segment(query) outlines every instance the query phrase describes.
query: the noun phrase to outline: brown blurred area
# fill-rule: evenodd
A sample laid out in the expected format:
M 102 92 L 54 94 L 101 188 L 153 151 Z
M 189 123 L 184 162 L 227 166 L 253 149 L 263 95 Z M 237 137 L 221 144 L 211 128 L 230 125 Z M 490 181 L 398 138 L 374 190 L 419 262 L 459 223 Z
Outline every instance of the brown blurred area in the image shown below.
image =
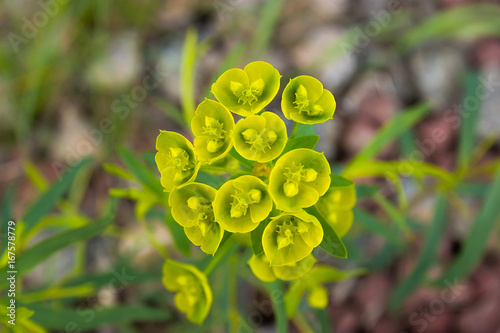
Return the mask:
M 86 155 L 94 158 L 92 167 L 84 177 L 80 210 L 90 217 L 98 216 L 110 189 L 124 184 L 101 168 L 104 162 L 120 163 L 117 148 L 124 145 L 136 153 L 153 152 L 159 129 L 179 131 L 190 136 L 178 118 L 183 107 L 180 81 L 184 40 L 189 29 L 196 29 L 201 49 L 205 51 L 195 67 L 195 101 L 202 101 L 220 67 L 229 60 L 238 68 L 253 60 L 266 60 L 283 74 L 280 94 L 290 78 L 303 74 L 317 77 L 336 97 L 337 108 L 333 119 L 315 128 L 322 137 L 318 147 L 334 165 L 343 166 L 371 141 L 380 129 L 403 110 L 420 103 L 427 103 L 431 110 L 406 139 L 417 147 L 423 160 L 449 171 L 455 171 L 461 122 L 468 117 L 451 117 L 463 109 L 466 74 L 475 73 L 492 84 L 492 91 L 480 100 L 476 142 L 492 141 L 481 162 L 500 158 L 500 38 L 488 35 L 476 37 L 473 31 L 457 38 L 430 38 L 402 52 L 398 47 L 405 36 L 427 19 L 455 7 L 484 2 L 464 0 L 414 1 L 358 0 L 288 0 L 279 5 L 277 22 L 264 31 L 270 37 L 255 35 L 265 1 L 248 0 L 114 1 L 106 0 L 63 4 L 45 24 L 36 25 L 27 38 L 26 19 L 30 20 L 44 8 L 36 1 L 5 1 L 0 10 L 0 26 L 5 37 L 14 30 L 23 38 L 21 42 L 6 38 L 2 46 L 0 85 L 0 194 L 11 184 L 17 185 L 13 216 L 21 216 L 38 194 L 25 172 L 27 161 L 33 163 L 50 182 L 56 181 L 61 172 Z M 444 289 L 422 286 L 408 298 L 396 315 L 388 312 L 388 301 L 395 285 L 414 269 L 423 241 L 418 237 L 410 241 L 408 249 L 363 276 L 329 286 L 330 302 L 327 313 L 336 332 L 415 333 L 427 332 L 500 333 L 500 279 L 499 230 L 498 225 L 489 239 L 487 253 L 469 277 Z M 156 262 L 159 258 L 147 241 L 133 214 L 134 202 L 122 200 L 116 220 L 124 234 L 106 250 L 89 248 L 88 268 L 105 267 L 114 260 L 115 254 L 138 249 L 131 261 Z M 461 248 L 462 241 L 481 206 L 478 198 L 466 198 L 457 204 L 465 210 L 452 209 L 430 278 L 439 276 Z M 408 215 L 424 221 L 431 221 L 435 193 L 430 190 L 422 193 L 408 209 Z M 377 157 L 382 160 L 399 160 L 407 158 L 400 142 L 393 142 Z M 376 253 L 383 247 L 381 239 L 365 237 L 351 243 Z M 359 184 L 378 184 L 389 199 L 396 200 L 393 186 L 377 178 L 359 179 Z M 381 209 L 370 200 L 360 200 L 359 206 L 380 217 Z M 172 240 L 158 222 L 153 227 L 162 241 L 171 245 Z M 34 286 L 43 284 L 43 272 L 34 272 L 27 281 Z M 404 190 L 410 196 L 416 191 L 412 183 L 403 181 Z M 280 114 L 277 97 L 267 108 Z M 126 291 L 118 296 L 130 301 L 133 291 Z M 258 332 L 272 332 L 272 326 L 263 325 Z M 438 135 L 440 140 L 426 140 Z

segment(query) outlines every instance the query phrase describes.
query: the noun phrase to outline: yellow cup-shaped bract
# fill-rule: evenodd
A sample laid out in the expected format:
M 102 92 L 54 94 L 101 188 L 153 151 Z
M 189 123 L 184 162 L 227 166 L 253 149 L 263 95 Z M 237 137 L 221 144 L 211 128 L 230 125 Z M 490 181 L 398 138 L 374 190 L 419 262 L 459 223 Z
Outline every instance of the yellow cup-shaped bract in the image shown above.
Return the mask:
M 226 156 L 231 148 L 232 144 L 231 136 L 234 126 L 234 119 L 231 113 L 221 104 L 212 100 L 207 99 L 198 105 L 191 123 L 191 127 L 192 131 L 195 136 L 194 145 L 194 149 L 199 161 L 205 162 L 210 164 Z
M 193 145 L 183 136 L 175 132 L 167 131 L 160 131 L 156 141 L 156 146 L 157 152 L 155 156 L 155 160 L 161 175 L 161 183 L 166 192 L 171 192 L 174 188 L 186 183 L 193 181 L 196 177 L 200 166 L 195 155 Z
M 270 263 L 265 254 L 253 255 L 247 262 L 256 277 L 265 282 L 271 282 L 277 279 L 288 281 L 294 280 L 300 278 L 308 273 L 312 268 L 316 262 L 316 259 L 311 254 L 303 259 L 290 264 L 278 266 L 271 266 Z
M 254 230 L 258 225 L 262 221 L 268 216 L 272 208 L 272 201 L 267 189 L 267 185 L 255 176 L 245 175 L 229 181 L 223 184 L 217 192 L 214 202 L 214 211 L 216 220 L 220 223 L 223 229 L 235 233 L 245 233 Z
M 175 189 L 169 196 L 169 204 L 172 208 L 172 214 L 175 220 L 183 227 L 187 236 L 193 244 L 201 247 L 202 251 L 208 254 L 214 254 L 218 248 L 223 236 L 224 231 L 215 219 L 213 211 L 213 202 L 217 191 L 213 188 L 207 185 L 199 183 L 190 183 Z
M 356 203 L 356 192 L 355 185 L 352 181 L 337 175 L 331 174 L 331 186 L 324 195 L 320 197 L 316 205 L 317 208 L 329 223 L 335 230 L 340 237 L 345 236 L 352 226 L 353 222 L 353 214 L 352 210 Z
M 266 227 L 264 231 L 262 241 L 264 252 L 271 265 L 276 266 L 291 264 L 303 259 L 309 255 L 315 247 L 319 245 L 323 239 L 323 230 L 317 218 L 303 211 L 292 213 L 284 213 L 272 218 L 270 223 Z
M 249 116 L 257 113 L 270 103 L 277 93 L 279 89 L 281 76 L 277 70 L 267 62 L 260 61 L 256 61 L 246 65 L 244 69 L 233 68 L 224 72 L 212 86 L 212 92 L 219 102 L 233 112 L 242 116 Z
M 286 118 L 299 123 L 310 124 L 321 123 L 332 118 L 336 107 L 336 103 L 333 95 L 327 90 L 323 89 L 322 83 L 318 80 L 310 76 L 303 75 L 290 80 L 283 92 L 282 101 L 282 110 Z
M 274 159 L 280 155 L 284 148 L 288 139 L 286 131 L 286 126 L 282 119 L 276 114 L 269 112 L 264 112 L 260 115 L 253 115 L 238 121 L 233 132 L 233 140 L 235 149 L 240 155 L 249 160 L 256 161 L 260 163 L 265 163 Z
M 196 324 L 201 325 L 207 316 L 210 310 L 213 298 L 211 290 L 205 275 L 194 266 L 177 262 L 168 258 L 163 267 L 163 274 L 162 281 L 166 289 L 176 293 L 174 300 L 177 308 L 187 316 L 188 320 Z
M 331 171 L 330 166 L 324 155 L 309 149 L 302 148 L 290 151 L 279 158 L 275 166 L 271 172 L 269 180 L 269 191 L 278 209 L 289 212 L 299 211 L 303 208 L 309 207 L 313 205 L 318 201 L 319 197 L 325 194 L 329 187 L 331 181 L 330 176 Z

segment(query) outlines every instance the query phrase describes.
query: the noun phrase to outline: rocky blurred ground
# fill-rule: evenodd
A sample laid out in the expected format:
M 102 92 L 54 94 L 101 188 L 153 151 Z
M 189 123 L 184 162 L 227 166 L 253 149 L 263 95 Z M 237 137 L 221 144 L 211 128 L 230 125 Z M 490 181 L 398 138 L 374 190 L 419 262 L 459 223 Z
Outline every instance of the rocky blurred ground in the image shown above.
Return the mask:
M 166 117 L 158 100 L 165 100 L 180 108 L 179 71 L 185 31 L 194 26 L 212 45 L 200 62 L 195 76 L 198 101 L 218 67 L 237 43 L 250 44 L 263 1 L 241 0 L 198 1 L 194 0 L 152 2 L 129 0 L 126 5 L 109 14 L 106 30 L 97 31 L 97 22 L 85 23 L 86 17 L 80 19 L 91 36 L 93 50 L 64 50 L 64 41 L 58 46 L 71 55 L 82 52 L 82 57 L 47 84 L 57 85 L 58 89 L 38 100 L 27 146 L 16 145 L 17 108 L 23 105 L 16 96 L 20 83 L 0 74 L 0 116 L 1 120 L 0 185 L 2 193 L 10 182 L 17 181 L 20 185 L 15 209 L 18 216 L 34 197 L 32 187 L 23 176 L 21 164 L 28 157 L 53 181 L 57 176 L 52 166 L 53 160 L 68 164 L 74 158 L 90 155 L 102 160 L 117 160 L 113 153 L 117 145 L 126 144 L 136 151 L 153 151 L 158 129 L 180 129 L 178 125 Z M 431 114 L 414 129 L 415 140 L 422 141 L 438 129 L 444 133 L 444 138 L 424 159 L 448 170 L 455 168 L 458 127 L 445 116 L 463 102 L 463 71 L 475 71 L 500 83 L 500 40 L 493 38 L 455 42 L 437 41 L 426 43 L 404 55 L 395 54 L 390 41 L 368 40 L 363 47 L 331 56 L 332 46 L 339 45 L 347 29 L 374 21 L 390 4 L 384 0 L 313 0 L 309 1 L 289 0 L 285 4 L 271 39 L 269 50 L 257 57 L 270 62 L 284 74 L 283 83 L 291 76 L 306 74 L 318 77 L 336 97 L 337 109 L 334 120 L 318 127 L 322 140 L 319 146 L 334 164 L 343 164 L 369 143 L 378 130 L 401 110 L 417 102 L 427 102 L 432 108 Z M 389 266 L 347 284 L 332 286 L 332 295 L 343 294 L 338 299 L 332 297 L 329 312 L 337 332 L 409 332 L 467 332 L 490 333 L 500 332 L 500 259 L 497 251 L 491 250 L 475 272 L 463 283 L 446 291 L 454 301 L 443 300 L 443 290 L 422 288 L 408 299 L 398 315 L 387 313 L 387 301 L 393 286 L 409 272 L 415 263 L 415 255 L 396 258 Z M 500 133 L 500 89 L 494 89 L 481 102 L 478 127 L 480 139 Z M 447 8 L 474 1 L 463 0 L 413 1 L 400 1 L 400 7 L 413 9 L 411 25 Z M 96 202 L 106 194 L 109 188 L 117 185 L 117 180 L 98 169 L 93 175 L 82 208 L 92 215 L 96 213 Z M 471 220 L 457 214 L 450 219 L 448 236 L 441 246 L 439 255 L 443 262 L 450 261 L 460 245 L 458 240 L 468 229 Z M 129 231 L 118 248 L 145 247 L 137 256 L 146 260 L 151 257 L 152 250 L 134 240 L 140 231 L 131 213 L 131 202 L 123 202 L 119 223 Z M 0 21 L 11 23 L 19 16 L 37 13 L 37 6 L 24 1 L 16 4 L 9 3 Z M 143 78 L 156 70 L 159 63 L 164 74 L 158 87 L 147 92 L 145 97 L 134 97 L 134 88 L 143 85 Z M 101 138 L 92 136 L 110 114 L 116 102 L 123 108 L 123 118 L 112 118 L 114 129 L 108 133 L 100 132 Z M 379 157 L 383 159 L 401 159 L 397 145 L 391 145 Z M 497 142 L 482 159 L 498 158 L 500 146 Z M 432 205 L 421 205 L 415 214 L 430 216 Z M 124 9 L 128 6 L 148 13 L 136 18 Z M 239 67 L 252 59 L 245 56 L 238 63 Z M 421 245 L 417 240 L 411 251 L 417 253 Z M 389 14 L 391 21 L 399 20 L 398 14 Z M 470 208 L 477 211 L 477 202 L 470 202 Z M 44 278 L 36 271 L 34 281 Z M 132 95 L 132 101 L 121 100 Z M 168 234 L 162 240 L 169 242 Z

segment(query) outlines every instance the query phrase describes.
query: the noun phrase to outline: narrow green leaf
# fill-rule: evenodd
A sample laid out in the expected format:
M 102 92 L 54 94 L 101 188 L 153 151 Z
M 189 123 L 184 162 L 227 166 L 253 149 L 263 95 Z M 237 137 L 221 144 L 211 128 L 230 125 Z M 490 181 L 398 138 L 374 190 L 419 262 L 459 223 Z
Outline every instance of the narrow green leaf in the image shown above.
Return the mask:
M 248 167 L 253 168 L 255 162 L 250 161 L 241 156 L 235 149 L 234 147 L 229 151 L 229 155 L 234 158 L 238 160 L 239 162 Z
M 46 289 L 39 290 L 27 292 L 23 292 L 22 294 L 17 297 L 17 301 L 25 304 L 43 301 L 66 298 L 79 298 L 89 296 L 95 293 L 96 289 L 92 285 L 91 283 L 86 283 L 77 286 L 69 287 L 53 287 Z
M 375 194 L 374 197 L 375 200 L 386 213 L 389 217 L 407 236 L 411 234 L 411 230 L 403 213 L 398 210 L 395 206 L 384 197 L 379 193 Z
M 377 234 L 386 240 L 386 241 L 395 245 L 399 245 L 401 243 L 401 239 L 397 232 L 394 229 L 387 226 L 382 222 L 371 214 L 368 213 L 359 208 L 353 208 L 354 218 L 354 224 L 360 226 L 368 231 L 372 233 Z
M 198 35 L 195 29 L 189 29 L 186 35 L 183 51 L 180 72 L 180 82 L 181 102 L 184 114 L 184 119 L 186 124 L 190 124 L 195 112 L 195 92 L 194 79 L 197 57 L 197 43 Z
M 27 161 L 23 164 L 23 168 L 26 174 L 32 183 L 38 190 L 42 191 L 46 189 L 49 185 L 47 181 L 43 175 L 36 167 L 31 161 Z
M 185 233 L 183 227 L 178 224 L 174 219 L 171 213 L 167 213 L 165 218 L 166 224 L 170 231 L 175 243 L 177 248 L 186 256 L 190 256 L 190 242 Z
M 250 235 L 251 235 L 252 247 L 253 252 L 255 255 L 259 255 L 263 253 L 262 237 L 263 235 L 264 230 L 269 223 L 270 221 L 270 217 L 268 217 L 268 218 L 260 223 L 259 224 L 256 229 L 253 230 Z
M 430 40 L 437 40 L 463 38 L 474 39 L 490 36 L 493 37 L 500 35 L 500 24 L 497 19 L 500 15 L 500 7 L 493 4 L 480 4 L 475 3 L 467 5 L 456 6 L 444 11 L 438 11 L 437 14 L 431 17 L 418 26 L 403 34 L 401 39 L 397 42 L 397 47 L 400 51 L 405 52 L 410 50 L 424 42 Z
M 356 196 L 358 200 L 365 198 L 371 197 L 372 196 L 380 190 L 380 188 L 376 185 L 356 185 Z
M 124 147 L 119 148 L 119 154 L 123 161 L 127 167 L 131 172 L 144 186 L 148 188 L 154 193 L 161 195 L 163 194 L 163 189 L 160 182 L 158 177 L 139 160 L 131 151 Z
M 103 166 L 104 170 L 110 174 L 121 178 L 127 180 L 133 180 L 134 178 L 129 172 L 117 165 L 112 163 L 105 163 Z
M 80 330 L 89 330 L 98 328 L 107 325 L 113 325 L 137 322 L 158 322 L 167 320 L 171 318 L 171 314 L 168 310 L 155 308 L 132 306 L 122 306 L 110 308 L 103 307 L 95 308 L 90 307 L 86 309 L 56 309 L 39 306 L 30 305 L 30 309 L 34 310 L 35 312 L 31 319 L 45 328 L 52 330 L 60 330 L 76 332 Z
M 288 140 L 283 151 L 278 158 L 282 156 L 286 153 L 295 149 L 302 148 L 314 149 L 314 148 L 319 140 L 319 136 L 317 135 L 306 135 L 304 136 L 296 137 Z
M 28 210 L 22 219 L 26 227 L 25 232 L 28 232 L 40 219 L 42 217 L 51 211 L 54 206 L 69 188 L 79 171 L 92 160 L 87 158 L 82 160 L 64 173 L 60 179 L 52 184 L 37 200 Z
M 500 212 L 500 206 L 497 201 L 500 197 L 500 168 L 496 173 L 494 181 L 489 190 L 482 208 L 472 224 L 463 246 L 455 261 L 451 264 L 439 280 L 438 285 L 443 286 L 448 283 L 460 280 L 472 271 L 479 262 L 486 249 L 488 239 L 492 234 L 492 232 L 498 221 Z
M 390 143 L 401 135 L 426 115 L 430 110 L 428 106 L 424 104 L 420 104 L 409 109 L 401 112 L 390 121 L 383 127 L 378 132 L 374 139 L 353 158 L 346 168 L 345 172 L 352 168 L 356 167 L 365 162 L 375 158 L 380 151 Z
M 325 219 L 315 206 L 310 207 L 305 209 L 309 214 L 314 215 L 318 219 L 322 226 L 324 233 L 323 241 L 320 243 L 321 248 L 331 255 L 336 257 L 343 258 L 347 258 L 347 251 L 342 241 L 335 231 Z
M 274 31 L 274 28 L 280 15 L 283 6 L 284 0 L 270 0 L 265 2 L 261 10 L 259 17 L 259 21 L 257 26 L 254 32 L 252 44 L 252 50 L 254 57 L 258 56 L 264 52 L 269 44 Z
M 423 282 L 430 267 L 432 266 L 436 259 L 437 250 L 444 233 L 447 219 L 447 201 L 445 195 L 440 195 L 437 200 L 432 223 L 427 229 L 423 248 L 419 256 L 415 267 L 408 277 L 398 284 L 391 296 L 389 307 L 391 312 L 393 312 L 400 308 L 404 300 L 415 291 L 418 286 Z
M 7 236 L 8 238 L 8 222 L 13 219 L 12 212 L 12 205 L 16 190 L 13 184 L 8 186 L 8 187 L 4 195 L 1 206 L 2 213 L 0 215 L 2 219 L 0 223 L 1 227 L 0 234 L 2 238 L 2 244 L 0 250 L 0 258 L 4 252 L 7 247 L 8 243 Z
M 209 174 L 202 171 L 199 171 L 195 180 L 197 182 L 202 183 L 208 185 L 217 189 L 220 186 L 224 179 L 221 176 Z
M 48 258 L 56 252 L 75 243 L 89 239 L 98 235 L 104 231 L 106 227 L 111 223 L 111 217 L 100 219 L 83 227 L 66 231 L 42 241 L 22 252 L 17 256 L 16 261 L 17 277 L 19 278 L 27 273 L 37 265 Z M 2 278 L 0 281 L 0 288 L 8 282 L 6 279 L 7 273 L 6 271 L 2 274 Z

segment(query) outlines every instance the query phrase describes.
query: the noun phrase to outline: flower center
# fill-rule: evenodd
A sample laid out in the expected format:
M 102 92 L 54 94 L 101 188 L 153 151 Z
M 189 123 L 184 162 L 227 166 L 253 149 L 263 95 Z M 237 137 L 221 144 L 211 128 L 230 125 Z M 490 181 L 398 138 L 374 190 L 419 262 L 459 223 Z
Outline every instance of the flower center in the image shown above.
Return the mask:
M 262 94 L 264 86 L 264 81 L 261 79 L 259 79 L 247 86 L 235 81 L 230 81 L 230 89 L 237 98 L 238 96 L 238 103 L 251 105 L 255 101 L 257 101 L 259 96 Z
M 284 193 L 288 197 L 293 197 L 297 195 L 299 191 L 299 185 L 301 181 L 307 182 L 311 182 L 316 180 L 318 173 L 314 169 L 310 168 L 304 168 L 303 164 L 298 164 L 292 163 L 291 167 L 285 167 L 285 171 L 284 175 L 287 179 L 283 186 Z
M 271 145 L 275 142 L 277 138 L 277 134 L 272 130 L 264 129 L 260 132 L 252 128 L 250 128 L 241 133 L 246 143 L 250 145 L 250 150 L 254 150 L 258 152 L 263 152 L 267 149 L 271 149 Z
M 180 148 L 170 148 L 167 159 L 169 166 L 175 169 L 174 181 L 178 181 L 184 178 L 188 172 L 194 168 L 194 165 L 190 162 L 188 153 L 184 149 Z
M 293 217 L 288 220 L 284 222 L 276 227 L 277 237 L 276 239 L 278 247 L 278 250 L 286 247 L 290 245 L 290 244 L 294 244 L 294 237 L 306 232 L 309 230 L 309 224 L 304 222 L 300 220 L 297 220 Z
M 207 150 L 212 153 L 216 152 L 221 149 L 224 144 L 225 135 L 227 131 L 222 128 L 225 126 L 216 119 L 212 117 L 206 116 L 205 119 L 205 125 L 203 128 L 203 134 L 209 136 L 209 140 L 207 144 Z
M 262 192 L 256 189 L 252 189 L 248 191 L 238 190 L 233 196 L 233 202 L 231 203 L 231 207 L 230 214 L 232 218 L 239 218 L 245 216 L 247 213 L 249 205 L 256 204 L 260 202 L 262 197 Z
M 308 116 L 317 116 L 321 114 L 324 110 L 320 105 L 315 104 L 308 99 L 308 94 L 307 90 L 303 85 L 299 85 L 299 86 L 295 94 L 296 100 L 292 103 L 296 106 L 294 107 L 299 110 L 299 113 L 305 112 Z
M 197 196 L 193 196 L 188 199 L 187 204 L 192 211 L 197 214 L 198 221 L 197 223 L 203 236 L 205 236 L 212 228 L 214 224 L 214 220 L 215 220 L 212 206 L 211 202 L 202 197 Z

